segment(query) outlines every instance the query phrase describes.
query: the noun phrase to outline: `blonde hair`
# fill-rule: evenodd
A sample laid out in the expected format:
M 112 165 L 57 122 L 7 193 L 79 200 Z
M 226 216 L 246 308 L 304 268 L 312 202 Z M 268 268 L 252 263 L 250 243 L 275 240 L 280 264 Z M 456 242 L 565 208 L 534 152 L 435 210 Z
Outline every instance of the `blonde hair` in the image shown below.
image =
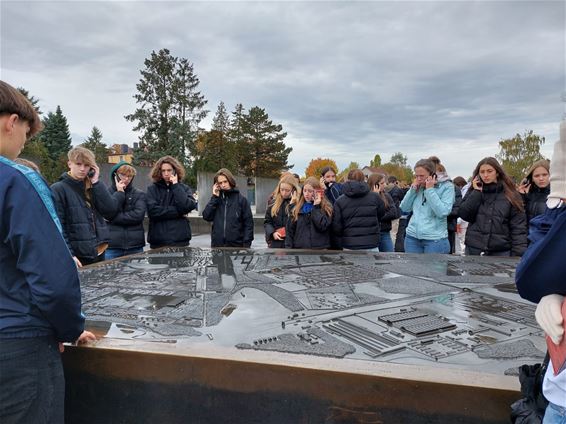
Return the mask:
M 271 215 L 273 218 L 277 215 L 285 199 L 283 197 L 280 192 L 280 188 L 282 184 L 286 184 L 292 187 L 292 190 L 299 194 L 301 193 L 301 189 L 297 183 L 295 177 L 289 173 L 289 175 L 284 175 L 280 180 L 274 192 L 274 200 L 272 204 Z
M 318 178 L 312 177 L 308 177 L 304 183 L 303 188 L 297 201 L 292 212 L 291 217 L 295 223 L 298 219 L 299 214 L 305 202 L 304 195 L 304 186 L 308 185 L 312 186 L 316 190 L 321 190 L 320 182 Z M 322 210 L 327 216 L 332 217 L 332 206 L 324 194 L 320 205 Z
M 67 154 L 68 160 L 75 163 L 82 163 L 88 166 L 92 166 L 96 164 L 95 156 L 92 151 L 83 147 L 79 146 L 71 149 Z

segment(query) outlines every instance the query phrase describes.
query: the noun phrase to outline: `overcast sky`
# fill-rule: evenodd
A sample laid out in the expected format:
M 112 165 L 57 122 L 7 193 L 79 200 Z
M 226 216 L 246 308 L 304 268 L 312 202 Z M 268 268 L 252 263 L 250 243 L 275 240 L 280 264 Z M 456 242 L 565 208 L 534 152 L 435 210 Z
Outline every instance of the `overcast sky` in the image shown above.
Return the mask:
M 289 133 L 285 143 L 294 148 L 289 161 L 300 175 L 310 160 L 317 156 L 334 158 L 341 170 L 353 160 L 365 166 L 377 152 L 386 162 L 397 150 L 407 155 L 410 164 L 433 154 L 439 156 L 451 176 L 469 176 L 479 159 L 497 154 L 499 140 L 530 129 L 547 138 L 543 153 L 550 157 L 564 109 L 561 96 L 565 86 L 565 1 L 365 1 L 361 2 L 321 1 L 292 2 L 96 1 L 0 1 L 1 36 L 0 78 L 40 99 L 40 107 L 45 113 L 61 105 L 76 143 L 88 136 L 94 124 L 102 130 L 105 143 L 134 143 L 138 136 L 123 116 L 135 110 L 133 96 L 144 60 L 152 51 L 168 47 L 173 55 L 190 59 L 211 113 L 200 125 L 208 129 L 219 102 L 223 100 L 230 112 L 240 101 L 247 108 L 260 106 Z

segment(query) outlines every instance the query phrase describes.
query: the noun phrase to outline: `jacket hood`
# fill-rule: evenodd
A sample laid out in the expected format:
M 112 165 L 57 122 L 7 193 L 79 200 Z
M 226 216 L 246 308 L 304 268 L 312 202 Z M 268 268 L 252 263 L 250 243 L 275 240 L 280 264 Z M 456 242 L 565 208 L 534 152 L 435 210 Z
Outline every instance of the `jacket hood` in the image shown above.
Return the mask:
M 354 181 L 346 181 L 342 186 L 342 193 L 349 197 L 361 197 L 365 195 L 370 191 L 369 187 L 366 182 Z
M 449 175 L 445 172 L 438 172 L 437 175 L 437 182 L 440 183 L 448 181 L 450 181 L 450 179 Z

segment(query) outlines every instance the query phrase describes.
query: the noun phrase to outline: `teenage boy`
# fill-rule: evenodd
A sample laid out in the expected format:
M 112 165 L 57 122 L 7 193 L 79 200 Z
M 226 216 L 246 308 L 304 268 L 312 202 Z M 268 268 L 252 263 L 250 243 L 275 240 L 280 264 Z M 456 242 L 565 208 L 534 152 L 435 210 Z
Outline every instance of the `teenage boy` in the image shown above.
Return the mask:
M 14 162 L 25 144 L 26 139 L 40 131 L 41 124 L 35 109 L 19 92 L 7 83 L 0 81 L 0 389 L 0 423 L 64 423 L 64 377 L 60 354 L 63 342 L 83 342 L 95 338 L 90 332 L 84 332 L 84 318 L 81 313 L 81 298 L 78 272 L 64 240 L 47 184 L 35 171 Z
M 105 218 L 110 219 L 117 213 L 117 201 L 112 196 L 103 182 L 99 180 L 99 168 L 96 164 L 94 154 L 88 149 L 81 147 L 75 147 L 68 152 L 68 163 L 69 171 L 61 175 L 60 180 L 51 186 L 57 212 L 62 225 L 65 238 L 77 265 L 81 266 L 103 261 L 110 237 Z

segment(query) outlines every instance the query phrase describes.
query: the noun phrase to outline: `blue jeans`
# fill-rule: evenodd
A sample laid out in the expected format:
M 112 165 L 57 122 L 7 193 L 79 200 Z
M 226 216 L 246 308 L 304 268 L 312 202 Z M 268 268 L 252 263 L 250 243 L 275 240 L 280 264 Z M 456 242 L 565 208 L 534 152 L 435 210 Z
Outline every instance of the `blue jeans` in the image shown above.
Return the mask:
M 545 411 L 544 418 L 542 424 L 566 424 L 566 408 L 556 405 L 552 403 L 549 403 Z
M 117 258 L 123 256 L 135 254 L 144 252 L 143 251 L 143 247 L 138 247 L 140 248 L 124 249 L 108 248 L 105 252 L 105 260 L 109 260 Z
M 417 239 L 407 234 L 405 238 L 405 243 L 404 245 L 406 253 L 424 253 L 428 254 L 435 253 L 439 253 L 450 254 L 450 245 L 448 239 L 449 238 L 445 238 L 436 240 L 431 240 Z
M 394 251 L 393 244 L 390 233 L 389 231 L 385 232 L 381 232 L 380 235 L 379 251 L 382 252 L 392 252 Z
M 61 358 L 58 348 L 58 344 L 53 337 L 37 337 L 33 338 L 9 339 L 0 339 L 0 420 L 1 424 L 22 423 L 64 423 L 64 406 L 65 384 Z

